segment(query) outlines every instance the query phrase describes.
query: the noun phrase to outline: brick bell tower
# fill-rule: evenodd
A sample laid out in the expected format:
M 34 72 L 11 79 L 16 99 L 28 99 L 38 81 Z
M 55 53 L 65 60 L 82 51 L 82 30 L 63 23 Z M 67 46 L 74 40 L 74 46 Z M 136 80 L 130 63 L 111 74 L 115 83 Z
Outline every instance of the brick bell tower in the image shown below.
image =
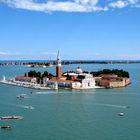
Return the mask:
M 60 56 L 59 51 L 58 52 L 57 56 L 56 69 L 56 77 L 57 79 L 61 79 L 62 75 L 62 68 Z

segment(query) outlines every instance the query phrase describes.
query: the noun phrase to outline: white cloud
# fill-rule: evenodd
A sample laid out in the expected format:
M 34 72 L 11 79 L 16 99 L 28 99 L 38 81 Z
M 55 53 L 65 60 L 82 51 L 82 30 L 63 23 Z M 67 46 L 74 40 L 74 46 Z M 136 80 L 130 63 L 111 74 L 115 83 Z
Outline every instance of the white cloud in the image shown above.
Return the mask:
M 125 1 L 119 0 L 120 1 L 113 2 L 109 4 L 110 7 L 115 8 L 122 8 L 127 6 L 129 4 Z
M 4 56 L 9 55 L 20 55 L 22 53 L 14 52 L 15 53 L 7 52 L 2 52 L 1 50 L 0 55 L 6 55 Z
M 127 1 L 131 4 L 135 4 L 139 1 L 137 0 L 129 0 Z
M 138 3 L 138 0 L 119 0 L 109 3 L 109 7 L 116 8 L 123 8 L 128 6 L 129 5 L 134 5 Z
M 9 53 L 5 52 L 0 52 L 0 55 L 9 55 Z
M 115 0 L 112 2 L 107 2 L 107 5 L 103 6 L 100 3 L 103 1 L 101 0 L 70 0 L 64 1 L 58 0 L 60 1 L 52 0 L 44 0 L 44 2 L 39 2 L 36 0 L 0 0 L 0 2 L 4 3 L 11 7 L 22 9 L 30 10 L 34 11 L 49 12 L 57 11 L 74 12 L 91 12 L 106 11 L 112 8 L 123 8 L 129 5 L 134 5 L 138 3 L 138 0 Z
M 137 8 L 140 8 L 140 4 L 138 4 L 134 6 Z
M 38 3 L 33 0 L 0 0 L 0 1 L 5 3 L 12 7 L 23 9 L 38 11 L 42 11 L 46 12 L 53 11 L 59 11 L 76 12 L 84 12 L 93 11 L 104 10 L 103 8 L 99 7 L 96 6 L 96 5 L 98 2 L 98 0 L 82 0 L 66 1 L 67 2 L 61 1 L 56 1 L 58 2 L 51 0 L 53 1 L 49 1 L 42 3 Z
M 122 55 L 118 55 L 115 57 L 123 59 L 133 60 L 140 59 L 140 54 L 126 54 L 128 55 L 124 54 L 120 54 Z
M 50 55 L 57 55 L 58 52 L 44 52 L 41 54 Z

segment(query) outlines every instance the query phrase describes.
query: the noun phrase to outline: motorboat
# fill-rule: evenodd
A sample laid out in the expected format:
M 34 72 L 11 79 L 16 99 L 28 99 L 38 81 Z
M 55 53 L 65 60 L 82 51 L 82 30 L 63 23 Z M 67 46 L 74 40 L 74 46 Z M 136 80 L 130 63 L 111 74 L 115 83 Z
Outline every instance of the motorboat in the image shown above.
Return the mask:
M 25 98 L 25 96 L 19 95 L 17 95 L 16 98 Z
M 17 95 L 16 98 L 25 98 L 26 94 L 19 94 L 21 95 Z
M 3 116 L 5 117 L 1 117 L 0 120 L 19 120 L 24 118 L 21 116 Z
M 121 112 L 117 115 L 122 116 L 124 116 L 124 114 L 125 113 Z
M 34 109 L 34 107 L 30 106 L 28 106 L 28 109 Z
M 0 126 L 0 129 L 10 129 L 12 127 L 10 126 Z

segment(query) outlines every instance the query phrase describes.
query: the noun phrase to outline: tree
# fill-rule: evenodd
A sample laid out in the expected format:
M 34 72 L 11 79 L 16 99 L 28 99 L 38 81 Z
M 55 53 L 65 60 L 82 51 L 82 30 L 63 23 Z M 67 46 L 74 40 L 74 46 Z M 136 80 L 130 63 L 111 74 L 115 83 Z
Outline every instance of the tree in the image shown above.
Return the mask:
M 50 74 L 46 71 L 45 70 L 42 76 L 43 77 L 48 77 L 49 75 Z
M 115 69 L 111 70 L 109 69 L 105 69 L 103 70 L 94 72 L 90 72 L 90 74 L 92 74 L 94 76 L 98 76 L 102 74 L 115 74 L 119 76 L 117 77 L 128 77 L 129 79 L 129 73 L 128 72 L 121 69 L 122 70 Z
M 51 75 L 53 74 L 46 72 L 48 71 L 44 71 L 43 75 L 41 72 L 36 72 L 35 70 L 33 71 L 29 71 L 28 74 L 29 77 L 37 77 L 37 78 L 42 80 L 44 76 L 45 77 L 46 77 L 50 78 L 54 76 L 55 75 Z
M 41 78 L 42 76 L 41 72 L 37 72 L 36 75 L 36 77 Z
M 25 73 L 24 76 L 27 77 L 27 73 Z
M 29 71 L 28 74 L 29 77 L 36 77 L 36 71 L 35 70 L 33 71 Z

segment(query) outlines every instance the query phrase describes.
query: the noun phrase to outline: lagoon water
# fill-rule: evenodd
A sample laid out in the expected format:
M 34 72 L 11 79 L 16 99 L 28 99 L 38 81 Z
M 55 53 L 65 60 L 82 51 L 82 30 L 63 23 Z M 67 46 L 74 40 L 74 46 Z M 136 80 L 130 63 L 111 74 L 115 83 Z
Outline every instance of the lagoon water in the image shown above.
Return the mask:
M 9 125 L 13 128 L 9 130 L 0 130 L 0 140 L 139 140 L 140 138 L 140 73 L 140 64 L 89 64 L 85 65 L 78 65 L 83 69 L 87 71 L 93 71 L 100 70 L 105 68 L 114 69 L 112 68 L 123 69 L 129 71 L 132 82 L 132 84 L 124 88 L 108 89 L 81 90 L 77 90 L 65 89 L 41 91 L 25 88 L 1 84 L 0 85 L 0 116 L 15 115 L 20 115 L 24 117 L 24 120 L 10 121 L 0 121 L 0 125 Z M 47 70 L 55 74 L 55 67 L 43 69 L 44 68 L 28 68 L 25 66 L 0 66 L 0 79 L 4 74 L 6 78 L 13 77 L 17 75 L 22 75 L 26 72 L 32 69 L 36 70 L 41 71 Z M 76 69 L 77 65 L 67 65 L 63 67 L 63 71 L 72 70 Z M 17 99 L 16 95 L 25 93 L 28 98 L 22 99 Z M 119 116 L 117 113 L 124 112 L 124 116 Z M 30 109 L 26 106 L 31 106 L 35 109 Z

